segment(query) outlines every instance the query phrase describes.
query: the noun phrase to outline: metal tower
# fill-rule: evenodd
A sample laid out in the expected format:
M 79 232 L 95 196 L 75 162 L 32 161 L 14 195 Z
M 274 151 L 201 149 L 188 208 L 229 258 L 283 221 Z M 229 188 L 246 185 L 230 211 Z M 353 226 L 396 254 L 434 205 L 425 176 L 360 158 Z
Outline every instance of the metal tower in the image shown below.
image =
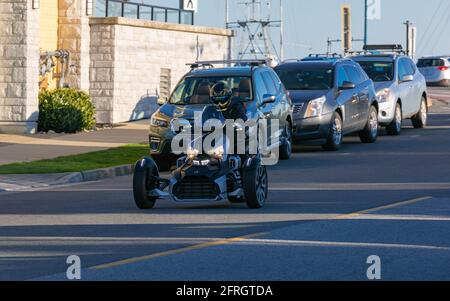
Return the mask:
M 237 55 L 238 59 L 267 59 L 271 60 L 275 59 L 279 61 L 283 59 L 283 20 L 282 0 L 279 0 L 280 6 L 280 20 L 275 20 L 271 19 L 272 0 L 244 0 L 246 1 L 237 3 L 238 6 L 247 8 L 247 13 L 246 20 L 242 21 L 229 22 L 228 17 L 228 1 L 226 1 L 227 16 L 226 25 L 228 29 L 236 29 L 240 38 Z M 271 36 L 271 28 L 279 28 L 280 32 L 280 47 L 276 46 Z

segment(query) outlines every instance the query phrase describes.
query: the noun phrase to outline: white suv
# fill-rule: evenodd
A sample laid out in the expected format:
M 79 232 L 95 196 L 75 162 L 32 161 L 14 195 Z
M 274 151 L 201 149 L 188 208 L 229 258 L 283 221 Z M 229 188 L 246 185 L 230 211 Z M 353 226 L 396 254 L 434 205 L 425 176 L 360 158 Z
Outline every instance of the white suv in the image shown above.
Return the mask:
M 381 126 L 385 126 L 389 135 L 400 135 L 403 120 L 411 118 L 414 128 L 422 128 L 426 126 L 428 114 L 428 103 L 426 82 L 424 76 L 420 73 L 415 64 L 410 58 L 404 55 L 395 54 L 365 54 L 352 57 L 353 60 L 360 64 L 367 74 L 374 82 L 376 92 L 379 105 L 379 122 Z
M 426 57 L 419 59 L 417 65 L 420 71 L 424 76 L 429 86 L 450 86 L 450 56 L 444 56 L 442 57 Z

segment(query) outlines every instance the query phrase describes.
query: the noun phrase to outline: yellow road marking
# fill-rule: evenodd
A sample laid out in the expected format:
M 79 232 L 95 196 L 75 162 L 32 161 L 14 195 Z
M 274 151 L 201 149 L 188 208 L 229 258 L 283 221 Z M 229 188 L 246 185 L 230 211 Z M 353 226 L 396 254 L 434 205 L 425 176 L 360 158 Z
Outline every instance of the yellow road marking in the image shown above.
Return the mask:
M 432 197 L 428 196 L 424 196 L 426 197 L 422 197 L 409 200 L 396 203 L 388 205 L 378 207 L 365 210 L 349 214 L 341 215 L 335 218 L 338 219 L 349 219 L 357 217 L 366 214 L 387 209 L 390 209 L 403 206 L 420 202 L 432 199 Z
M 267 233 L 258 233 L 239 237 L 203 243 L 178 249 L 171 250 L 153 254 L 137 257 L 127 259 L 109 263 L 95 266 L 88 268 L 94 270 L 100 270 L 120 266 L 133 263 L 144 261 L 176 254 L 178 254 L 190 251 L 202 249 L 215 246 L 219 246 L 241 241 L 252 238 L 258 237 L 263 235 Z
M 257 233 L 244 236 L 202 243 L 191 246 L 186 247 L 162 252 L 143 256 L 130 258 L 109 263 L 95 266 L 88 268 L 91 270 L 101 270 L 115 267 L 149 260 L 196 250 L 207 248 L 209 247 L 225 245 L 237 242 L 241 242 L 246 240 L 264 235 L 265 233 Z M 373 212 L 402 206 L 419 202 L 427 200 L 433 198 L 428 196 L 427 197 L 423 197 L 387 205 L 365 210 L 349 214 L 341 215 L 334 219 L 348 219 Z

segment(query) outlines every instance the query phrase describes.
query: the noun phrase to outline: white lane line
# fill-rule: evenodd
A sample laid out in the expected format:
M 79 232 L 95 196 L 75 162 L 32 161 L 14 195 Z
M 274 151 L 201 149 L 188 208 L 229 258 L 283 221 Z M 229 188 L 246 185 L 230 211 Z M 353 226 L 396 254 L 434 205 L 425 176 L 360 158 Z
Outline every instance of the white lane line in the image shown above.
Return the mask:
M 327 190 L 325 191 L 342 190 L 450 190 L 450 183 L 295 183 L 294 186 L 279 186 L 275 185 L 269 188 L 269 191 L 287 191 L 285 192 Z M 132 188 L 84 188 L 74 189 L 73 192 L 128 192 L 132 191 Z M 60 192 L 64 192 L 64 190 L 57 190 L 64 188 L 71 187 L 72 185 L 68 186 L 60 187 L 53 187 L 52 191 Z M 11 193 L 29 192 L 38 191 L 42 191 L 43 189 L 35 189 L 31 190 L 10 192 Z M 9 192 L 3 192 L 3 196 Z
M 389 248 L 412 249 L 442 250 L 448 251 L 450 248 L 448 247 L 431 246 L 425 245 L 394 244 L 384 243 L 344 242 L 317 241 L 292 240 L 259 239 L 246 239 L 233 243 L 236 244 L 243 245 L 248 244 L 279 245 L 295 246 L 326 247 L 353 247 L 376 248 Z
M 450 221 L 450 217 L 436 216 L 427 216 L 407 215 L 409 216 L 401 215 L 384 215 L 368 214 L 364 214 L 350 219 L 361 220 L 388 220 L 409 221 Z
M 273 187 L 268 190 L 273 191 L 287 191 L 285 192 L 293 191 L 318 191 L 322 190 L 326 191 L 343 190 L 450 190 L 450 183 L 330 183 L 316 184 L 300 183 L 293 187 L 286 186 L 282 187 Z

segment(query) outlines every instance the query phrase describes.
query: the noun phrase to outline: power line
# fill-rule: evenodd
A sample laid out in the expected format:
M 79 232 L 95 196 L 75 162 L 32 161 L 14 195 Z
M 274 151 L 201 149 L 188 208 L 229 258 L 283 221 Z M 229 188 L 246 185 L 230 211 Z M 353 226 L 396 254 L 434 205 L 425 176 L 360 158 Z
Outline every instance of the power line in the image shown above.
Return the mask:
M 449 27 L 446 26 L 450 23 L 450 14 L 448 14 L 447 17 L 447 21 L 446 21 L 444 26 L 442 27 L 440 32 L 437 36 L 437 40 L 438 39 L 443 35 L 445 30 Z M 438 44 L 438 42 L 431 44 L 434 45 L 432 49 L 432 52 L 433 54 L 436 47 Z M 450 3 L 447 10 L 447 12 L 449 8 L 450 10 Z
M 443 9 L 443 14 L 438 18 L 438 22 L 435 24 L 434 29 L 428 36 L 426 40 L 426 41 L 421 48 L 421 50 L 425 50 L 425 49 L 433 39 L 433 38 L 437 32 L 438 29 L 442 22 L 445 21 L 446 16 L 447 18 L 448 9 L 450 9 L 450 3 L 448 3 L 447 7 L 444 11 Z
M 424 35 L 426 37 L 429 31 L 430 30 L 434 20 L 435 20 L 435 18 L 440 10 L 441 6 L 443 5 L 445 0 L 441 0 L 433 15 L 432 19 L 431 17 L 432 22 L 428 23 L 427 29 L 425 30 Z

